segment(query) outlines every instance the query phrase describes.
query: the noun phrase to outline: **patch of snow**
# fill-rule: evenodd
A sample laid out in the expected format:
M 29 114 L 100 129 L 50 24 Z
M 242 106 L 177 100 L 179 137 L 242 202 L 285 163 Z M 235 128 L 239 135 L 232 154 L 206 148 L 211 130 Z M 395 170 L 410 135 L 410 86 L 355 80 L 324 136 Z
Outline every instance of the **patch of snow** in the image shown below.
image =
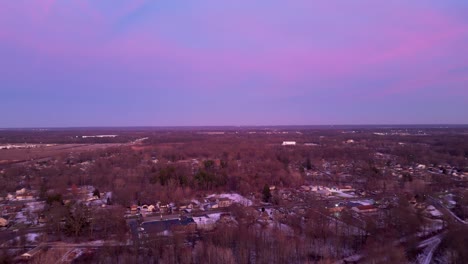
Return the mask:
M 45 202 L 37 201 L 35 202 L 30 202 L 25 204 L 27 210 L 31 212 L 37 212 L 43 210 L 45 206 Z
M 40 234 L 36 233 L 28 233 L 26 236 L 28 242 L 36 242 L 40 236 Z
M 237 203 L 246 206 L 250 206 L 254 203 L 252 201 L 236 193 L 232 193 L 228 194 L 229 193 L 225 193 L 223 194 L 217 194 L 219 195 L 213 194 L 208 196 L 207 198 L 213 198 L 211 197 L 220 198 L 227 198 L 231 200 L 235 203 Z
M 436 217 L 442 217 L 443 215 L 442 213 L 433 206 L 431 205 L 429 205 L 426 209 L 426 210 L 431 216 Z
M 213 228 L 217 221 L 220 219 L 221 213 L 212 213 L 214 214 L 209 214 L 205 216 L 197 217 L 193 217 L 194 222 L 197 224 L 197 228 L 202 229 L 209 229 Z
M 286 235 L 293 236 L 294 234 L 294 230 L 289 226 L 285 224 L 275 222 L 271 221 L 270 220 L 269 226 L 270 228 L 280 230 L 278 231 L 284 232 L 282 233 Z
M 358 203 L 365 206 L 370 205 L 374 205 L 375 202 L 373 200 L 367 199 L 363 199 L 365 200 L 360 200 L 354 201 L 352 202 Z
M 17 213 L 15 217 L 15 221 L 18 223 L 28 223 L 28 221 L 26 217 L 23 212 L 24 211 L 21 211 Z
M 430 224 L 422 229 L 424 230 L 417 233 L 417 236 L 420 237 L 424 236 L 430 233 L 436 232 L 442 230 L 444 227 L 443 220 L 439 219 L 433 219 L 425 218 L 425 222 L 426 221 Z
M 333 195 L 334 194 L 337 196 L 344 198 L 351 198 L 355 197 L 355 196 L 348 193 L 347 193 L 340 191 L 333 191 Z
M 26 244 L 37 243 L 39 239 L 41 236 L 41 234 L 37 233 L 28 233 L 23 236 L 19 236 L 18 236 L 13 239 L 8 241 L 3 244 L 2 245 L 2 246 L 9 245 L 16 243 L 18 243 L 20 240 L 21 242 L 22 237 L 25 239 Z
M 427 246 L 423 253 L 418 256 L 417 261 L 418 263 L 425 264 L 429 264 L 431 263 L 433 254 L 441 242 L 441 239 L 439 238 L 437 239 L 435 239 L 435 241 Z
M 96 241 L 92 241 L 85 243 L 86 245 L 101 246 L 105 243 L 104 242 L 103 240 L 94 240 Z

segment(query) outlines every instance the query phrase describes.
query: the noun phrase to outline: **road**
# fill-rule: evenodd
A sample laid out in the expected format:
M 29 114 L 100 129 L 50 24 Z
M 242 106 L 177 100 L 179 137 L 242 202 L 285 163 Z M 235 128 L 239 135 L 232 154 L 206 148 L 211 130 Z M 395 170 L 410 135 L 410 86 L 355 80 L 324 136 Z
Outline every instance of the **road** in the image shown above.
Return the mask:
M 468 224 L 468 222 L 465 221 L 461 219 L 456 215 L 448 208 L 444 205 L 437 199 L 433 197 L 429 196 L 428 195 L 428 199 L 431 203 L 433 205 L 438 209 L 444 212 L 445 214 L 450 216 L 456 222 L 466 225 Z
M 435 243 L 435 242 L 439 241 L 440 242 L 444 236 L 445 236 L 446 232 L 439 234 L 424 240 L 419 243 L 418 244 L 418 248 L 423 248 Z
M 41 233 L 46 231 L 48 229 L 45 227 L 32 227 L 24 229 L 15 231 L 13 230 L 8 230 L 0 231 L 0 244 L 1 244 L 18 236 L 23 234 L 36 233 Z
M 441 238 L 431 238 L 431 242 L 424 250 L 421 258 L 418 258 L 418 263 L 423 264 L 430 264 L 432 260 L 433 255 L 435 251 L 438 247 L 441 242 Z
M 422 248 L 426 247 L 420 257 L 418 257 L 418 263 L 423 264 L 430 264 L 434 253 L 440 244 L 442 240 L 446 233 L 447 232 L 434 236 L 423 241 L 418 244 L 418 248 Z M 448 215 L 452 220 L 455 223 L 466 225 L 468 223 L 457 216 L 448 208 L 442 204 L 439 200 L 433 197 L 428 196 L 428 201 L 438 209 L 444 213 L 444 215 Z
M 423 252 L 419 258 L 418 256 L 418 263 L 423 264 L 430 264 L 434 253 L 440 244 L 443 238 L 447 232 L 442 232 L 444 233 L 439 234 L 420 242 L 418 245 L 418 248 L 425 248 Z M 437 199 L 428 195 L 428 201 L 439 210 L 445 214 L 443 215 L 449 216 L 453 223 L 461 224 L 465 225 L 468 224 L 467 222 L 461 219 L 457 216 L 449 209 L 445 206 Z
M 62 242 L 49 242 L 31 245 L 23 246 L 10 246 L 0 247 L 0 249 L 16 249 L 35 248 L 39 247 L 44 248 L 63 248 L 67 249 L 82 248 L 90 248 L 113 247 L 130 247 L 134 246 L 130 244 L 125 244 L 120 242 L 114 241 L 106 241 L 106 243 L 102 243 L 102 241 L 95 241 L 95 243 L 92 242 L 81 243 L 79 244 L 70 244 Z

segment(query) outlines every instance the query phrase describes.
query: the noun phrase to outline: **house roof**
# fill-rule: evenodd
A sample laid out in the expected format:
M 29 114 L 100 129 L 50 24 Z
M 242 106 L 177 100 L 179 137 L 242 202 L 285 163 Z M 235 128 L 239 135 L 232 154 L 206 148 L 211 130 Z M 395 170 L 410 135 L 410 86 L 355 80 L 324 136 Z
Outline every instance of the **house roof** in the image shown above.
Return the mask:
M 372 205 L 360 205 L 362 206 L 357 206 L 356 208 L 362 211 L 363 210 L 369 210 L 376 209 L 376 207 Z

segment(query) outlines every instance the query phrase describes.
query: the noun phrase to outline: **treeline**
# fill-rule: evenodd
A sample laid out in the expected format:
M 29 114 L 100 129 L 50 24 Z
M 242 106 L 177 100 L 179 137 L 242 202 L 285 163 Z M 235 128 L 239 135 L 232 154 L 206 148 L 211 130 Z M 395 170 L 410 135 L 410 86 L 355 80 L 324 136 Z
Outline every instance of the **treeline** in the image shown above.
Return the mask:
M 21 144 L 25 143 L 32 144 L 93 144 L 116 143 L 127 143 L 131 141 L 142 137 L 143 134 L 134 132 L 120 131 L 96 130 L 4 130 L 0 132 L 0 144 Z M 85 136 L 108 135 L 110 134 L 119 136 L 115 137 L 87 137 Z

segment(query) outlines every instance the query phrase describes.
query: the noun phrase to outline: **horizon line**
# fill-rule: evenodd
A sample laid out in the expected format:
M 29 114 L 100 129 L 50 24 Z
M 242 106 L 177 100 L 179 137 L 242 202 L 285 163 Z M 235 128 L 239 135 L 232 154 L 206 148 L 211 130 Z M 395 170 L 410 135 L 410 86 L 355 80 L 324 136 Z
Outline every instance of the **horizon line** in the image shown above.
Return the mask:
M 107 126 L 46 126 L 42 127 L 38 126 L 12 127 L 0 127 L 0 130 L 26 130 L 49 129 L 98 129 L 141 128 L 257 128 L 280 127 L 346 127 L 350 128 L 355 127 L 376 127 L 374 126 L 383 127 L 413 127 L 420 126 L 436 128 L 440 128 L 441 126 L 452 127 L 468 127 L 468 123 L 403 123 L 399 124 L 393 123 L 395 124 L 304 124 L 286 125 L 282 124 L 272 125 L 159 125 L 151 125 Z

